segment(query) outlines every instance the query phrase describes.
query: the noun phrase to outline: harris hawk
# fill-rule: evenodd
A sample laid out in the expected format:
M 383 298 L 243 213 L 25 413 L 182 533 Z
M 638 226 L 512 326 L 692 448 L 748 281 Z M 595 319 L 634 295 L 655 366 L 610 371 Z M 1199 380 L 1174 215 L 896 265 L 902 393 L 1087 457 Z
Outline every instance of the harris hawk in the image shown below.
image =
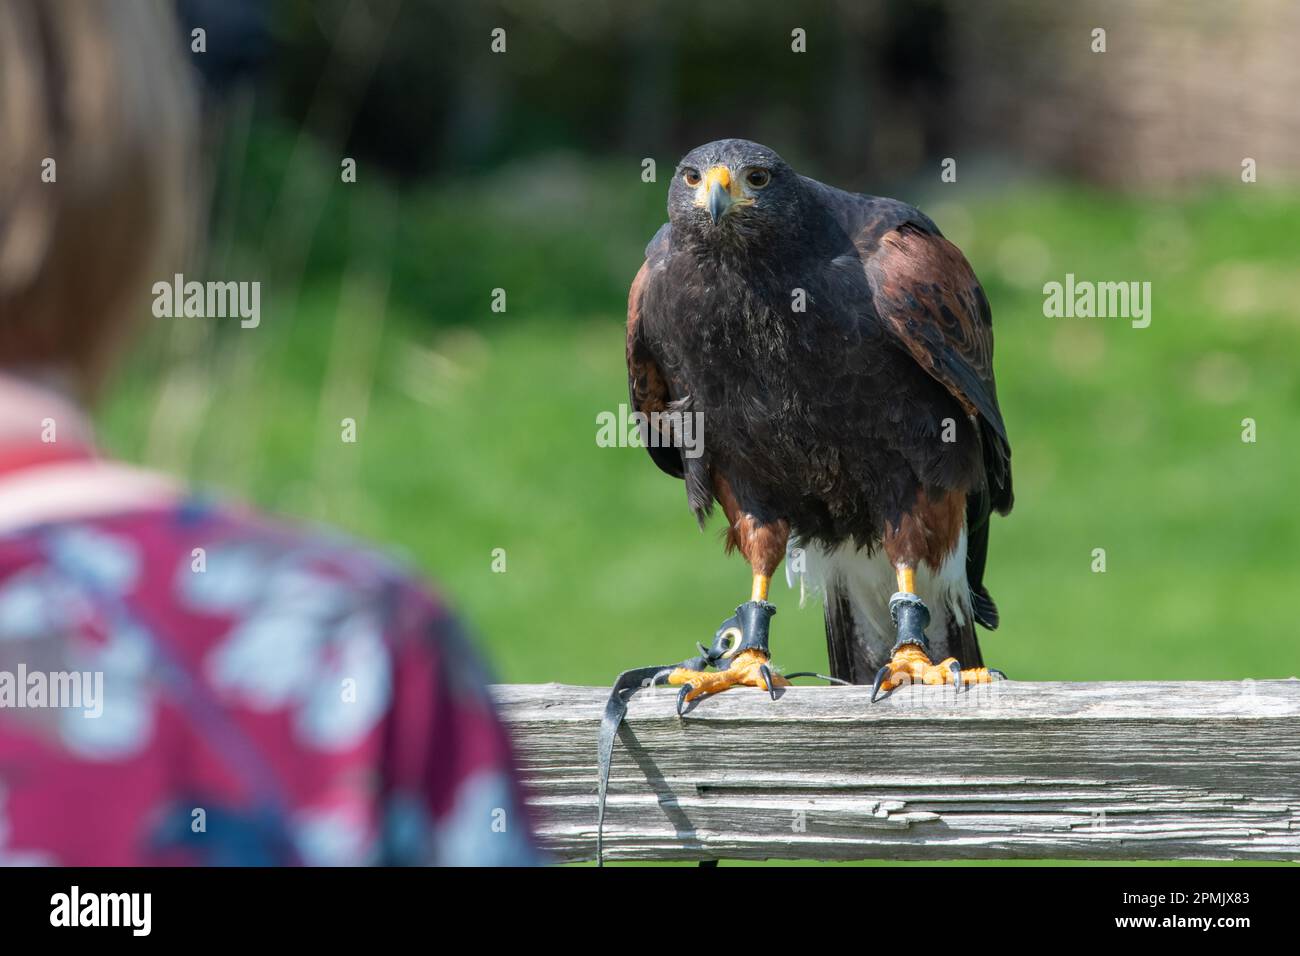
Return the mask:
M 906 683 L 976 683 L 1003 676 L 984 667 L 973 624 L 994 629 L 999 615 L 984 582 L 991 512 L 1007 515 L 1013 504 L 1009 441 L 996 396 L 990 304 L 965 257 L 922 212 L 897 200 L 848 193 L 795 173 L 771 148 L 729 138 L 697 147 L 678 164 L 668 195 L 668 221 L 651 240 L 628 297 L 627 354 L 630 396 L 652 459 L 664 472 L 684 480 L 688 503 L 702 526 L 716 503 L 727 517 L 726 549 L 740 551 L 752 568 L 752 592 L 701 657 L 655 676 L 680 687 L 679 704 L 741 684 L 773 690 L 788 681 L 769 666 L 769 581 L 788 552 L 787 576 L 797 573 L 822 594 L 831 674 L 840 681 L 875 684 L 872 697 Z M 684 454 L 682 425 L 695 418 L 704 426 L 699 448 Z

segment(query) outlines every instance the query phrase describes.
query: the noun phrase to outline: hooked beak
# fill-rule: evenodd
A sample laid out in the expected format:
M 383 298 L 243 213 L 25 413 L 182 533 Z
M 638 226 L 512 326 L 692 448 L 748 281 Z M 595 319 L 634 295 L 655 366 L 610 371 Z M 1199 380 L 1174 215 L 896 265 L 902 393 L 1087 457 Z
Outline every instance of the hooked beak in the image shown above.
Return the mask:
M 728 192 L 716 179 L 710 186 L 706 201 L 706 205 L 712 222 L 716 224 L 727 211 L 733 202 Z
M 732 185 L 730 170 L 725 166 L 719 165 L 708 170 L 701 186 L 702 205 L 706 207 L 712 222 L 716 224 L 733 204 L 734 199 L 730 192 Z

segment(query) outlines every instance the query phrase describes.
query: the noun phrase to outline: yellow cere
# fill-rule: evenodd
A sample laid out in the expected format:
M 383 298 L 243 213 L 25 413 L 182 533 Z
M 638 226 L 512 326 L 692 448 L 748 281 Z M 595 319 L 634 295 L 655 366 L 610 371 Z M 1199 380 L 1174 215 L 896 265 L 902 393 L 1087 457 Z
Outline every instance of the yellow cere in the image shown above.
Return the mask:
M 745 199 L 740 181 L 733 177 L 729 168 L 724 165 L 715 165 L 707 170 L 703 176 L 699 185 L 696 189 L 695 204 L 702 207 L 707 201 L 710 191 L 715 182 L 725 190 L 733 200 L 740 200 Z

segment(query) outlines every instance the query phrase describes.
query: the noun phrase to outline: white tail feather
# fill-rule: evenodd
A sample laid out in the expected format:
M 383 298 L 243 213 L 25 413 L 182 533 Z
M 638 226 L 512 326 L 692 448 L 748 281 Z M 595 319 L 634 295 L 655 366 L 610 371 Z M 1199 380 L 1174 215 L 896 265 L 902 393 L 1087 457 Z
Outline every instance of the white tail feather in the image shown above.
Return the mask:
M 787 552 L 786 576 L 790 587 L 798 580 L 802 607 L 809 593 L 845 595 L 852 609 L 855 637 L 866 660 L 886 660 L 895 641 L 894 629 L 889 612 L 889 599 L 896 590 L 896 571 L 880 547 L 871 552 L 858 549 L 849 541 L 830 551 L 814 545 L 806 546 L 792 539 Z M 927 632 L 936 661 L 956 652 L 957 648 L 949 648 L 947 638 L 950 619 L 960 628 L 971 618 L 970 599 L 966 571 L 967 537 L 964 528 L 957 544 L 937 573 L 924 563 L 916 569 L 915 590 L 930 610 L 931 622 Z

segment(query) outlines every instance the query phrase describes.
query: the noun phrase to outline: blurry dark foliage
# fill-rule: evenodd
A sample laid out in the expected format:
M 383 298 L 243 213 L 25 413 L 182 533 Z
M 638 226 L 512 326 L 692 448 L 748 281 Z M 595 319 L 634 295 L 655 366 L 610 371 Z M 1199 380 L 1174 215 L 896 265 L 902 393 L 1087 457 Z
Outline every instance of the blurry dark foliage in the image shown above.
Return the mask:
M 792 4 L 766 0 L 719 0 L 705 4 L 675 0 L 626 4 L 490 0 L 333 0 L 314 4 L 282 3 L 274 16 L 275 52 L 267 78 L 274 88 L 275 107 L 291 125 L 321 123 L 320 135 L 343 137 L 347 154 L 379 163 L 404 178 L 474 171 L 540 152 L 565 149 L 591 154 L 621 153 L 670 161 L 700 142 L 728 135 L 768 141 L 794 159 L 816 155 L 823 170 L 851 183 L 893 175 L 946 147 L 944 108 L 951 80 L 947 68 L 947 6 L 936 0 L 877 0 Z M 808 53 L 791 52 L 792 29 L 806 30 Z M 507 52 L 490 51 L 492 29 L 506 30 Z M 337 101 L 338 111 L 322 108 L 322 99 Z
M 206 26 L 209 52 L 195 59 L 213 89 L 225 93 L 239 77 L 257 77 L 257 115 L 315 135 L 330 151 L 355 157 L 405 180 L 486 172 L 504 163 L 555 152 L 672 162 L 694 145 L 729 135 L 761 140 L 817 176 L 850 188 L 883 192 L 922 173 L 933 182 L 936 158 L 978 153 L 1091 181 L 1149 188 L 1230 175 L 1247 148 L 1278 170 L 1300 170 L 1300 114 L 1292 108 L 1300 86 L 1300 61 L 1292 53 L 1300 31 L 1300 3 L 1272 0 L 1239 7 L 1202 0 L 1085 0 L 1049 5 L 1033 0 L 709 0 L 640 0 L 325 0 L 263 4 L 250 0 L 179 0 L 186 25 Z M 1111 39 L 1108 53 L 1092 52 L 1092 31 L 1104 22 Z M 791 52 L 792 30 L 805 30 L 807 53 Z M 506 52 L 492 52 L 492 32 L 506 30 Z
M 177 0 L 177 17 L 186 49 L 191 49 L 193 29 L 201 28 L 206 32 L 205 50 L 201 55 L 191 52 L 191 61 L 202 78 L 205 91 L 219 96 L 233 84 L 255 76 L 272 52 L 272 39 L 269 28 L 270 12 L 266 4 L 257 0 Z

